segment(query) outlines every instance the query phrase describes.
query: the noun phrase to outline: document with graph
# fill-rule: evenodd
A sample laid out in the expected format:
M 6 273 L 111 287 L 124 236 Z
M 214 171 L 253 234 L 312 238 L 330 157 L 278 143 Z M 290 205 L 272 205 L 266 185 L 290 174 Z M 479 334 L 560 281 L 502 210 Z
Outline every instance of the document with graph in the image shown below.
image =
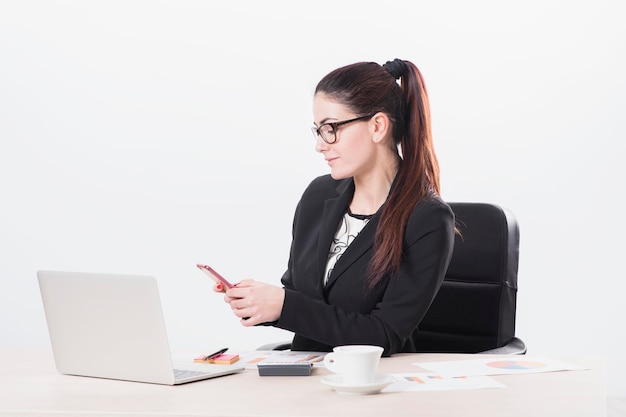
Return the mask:
M 477 359 L 414 363 L 412 364 L 422 368 L 428 371 L 448 376 L 476 376 L 537 373 L 546 372 L 581 370 L 588 369 L 573 363 L 565 362 L 546 357 L 528 357 L 524 355 L 514 355 L 506 357 L 482 358 Z

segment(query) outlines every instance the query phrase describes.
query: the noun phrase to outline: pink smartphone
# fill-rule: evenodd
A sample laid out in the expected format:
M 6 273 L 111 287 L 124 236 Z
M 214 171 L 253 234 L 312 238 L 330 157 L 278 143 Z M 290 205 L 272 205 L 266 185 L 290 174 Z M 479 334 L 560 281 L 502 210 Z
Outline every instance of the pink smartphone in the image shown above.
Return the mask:
M 232 284 L 218 273 L 212 268 L 210 266 L 202 264 L 197 264 L 197 267 L 205 273 L 212 279 L 217 283 L 221 283 L 223 285 L 227 288 L 232 288 L 234 284 Z

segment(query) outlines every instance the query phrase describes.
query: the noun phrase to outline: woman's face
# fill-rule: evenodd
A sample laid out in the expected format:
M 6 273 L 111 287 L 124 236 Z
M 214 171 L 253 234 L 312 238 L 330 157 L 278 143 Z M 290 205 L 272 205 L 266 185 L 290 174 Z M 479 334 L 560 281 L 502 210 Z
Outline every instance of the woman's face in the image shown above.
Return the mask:
M 375 147 L 370 130 L 369 120 L 362 120 L 349 123 L 338 127 L 335 132 L 336 140 L 332 145 L 327 143 L 318 135 L 315 149 L 323 155 L 331 170 L 331 176 L 335 179 L 341 179 L 366 175 L 374 166 Z M 342 104 L 332 101 L 324 93 L 318 93 L 314 96 L 313 105 L 314 126 L 319 127 L 325 123 L 349 120 L 361 116 L 354 113 Z

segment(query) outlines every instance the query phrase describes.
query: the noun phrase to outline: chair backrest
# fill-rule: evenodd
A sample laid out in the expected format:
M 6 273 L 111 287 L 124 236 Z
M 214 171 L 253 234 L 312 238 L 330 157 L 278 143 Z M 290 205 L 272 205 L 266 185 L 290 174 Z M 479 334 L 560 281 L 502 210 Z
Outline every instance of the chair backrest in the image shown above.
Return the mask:
M 519 229 L 517 221 L 512 212 L 494 204 L 462 202 L 448 203 L 455 214 L 460 235 L 456 235 L 452 258 L 441 288 L 414 336 L 415 344 L 419 352 L 476 353 L 504 346 L 515 338 L 515 326 L 518 262 L 519 256 Z

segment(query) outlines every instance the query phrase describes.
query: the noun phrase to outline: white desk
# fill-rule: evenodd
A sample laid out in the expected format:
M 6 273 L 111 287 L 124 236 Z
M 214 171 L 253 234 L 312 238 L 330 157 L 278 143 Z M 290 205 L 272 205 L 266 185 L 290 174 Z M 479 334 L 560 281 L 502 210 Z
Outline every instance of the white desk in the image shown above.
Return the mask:
M 166 386 L 61 375 L 56 372 L 51 352 L 45 349 L 0 349 L 0 416 L 7 416 L 148 416 L 370 416 L 380 417 L 395 416 L 508 416 L 539 417 L 543 416 L 592 417 L 605 415 L 605 363 L 599 358 L 559 357 L 554 358 L 589 367 L 590 370 L 495 376 L 507 388 L 422 392 L 381 393 L 376 395 L 358 396 L 336 393 L 320 382 L 320 377 L 328 373 L 325 369 L 315 369 L 313 375 L 305 377 L 260 377 L 255 370 L 247 370 L 242 373 L 178 386 Z M 477 355 L 403 354 L 381 360 L 380 373 L 419 372 L 419 368 L 410 364 L 414 362 L 476 358 Z

